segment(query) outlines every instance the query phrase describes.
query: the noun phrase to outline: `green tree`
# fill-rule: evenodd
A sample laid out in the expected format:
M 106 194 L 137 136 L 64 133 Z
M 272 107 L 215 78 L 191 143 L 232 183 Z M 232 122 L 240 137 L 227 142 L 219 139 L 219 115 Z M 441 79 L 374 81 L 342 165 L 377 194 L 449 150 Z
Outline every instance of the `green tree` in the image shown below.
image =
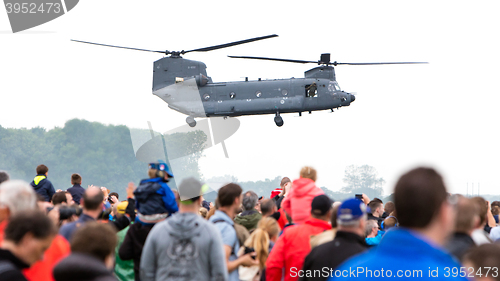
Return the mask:
M 78 173 L 82 176 L 84 187 L 91 184 L 105 186 L 121 195 L 120 199 L 126 195 L 125 190 L 128 183 L 132 181 L 138 184 L 139 180 L 147 177 L 147 164 L 137 160 L 133 147 L 129 128 L 125 126 L 104 125 L 100 123 L 77 119 L 73 119 L 66 122 L 63 128 L 55 128 L 47 131 L 43 128 L 23 129 L 11 129 L 0 127 L 0 170 L 6 170 L 13 179 L 21 179 L 29 182 L 33 180 L 36 166 L 43 163 L 49 167 L 49 180 L 53 183 L 55 188 L 64 190 L 71 186 L 70 181 L 71 174 Z M 177 146 L 173 149 L 195 154 L 190 156 L 182 169 L 190 169 L 191 173 L 199 173 L 198 162 L 204 148 L 203 143 L 206 138 L 204 134 L 191 132 L 186 134 L 180 134 L 169 137 Z
M 193 177 L 201 180 L 203 176 L 200 172 L 198 164 L 198 160 L 203 156 L 203 152 L 206 147 L 207 136 L 202 130 L 197 130 L 185 133 L 176 133 L 168 135 L 164 137 L 168 158 L 170 163 L 175 163 L 172 167 L 173 172 L 180 176 L 177 178 Z
M 379 197 L 383 194 L 383 186 L 385 182 L 384 178 L 379 177 L 377 172 L 375 168 L 371 166 L 367 165 L 358 166 L 356 165 L 351 165 L 346 167 L 344 176 L 343 181 L 345 185 L 341 190 L 341 192 L 353 194 L 359 194 L 363 193 L 367 194 L 370 198 Z
M 336 191 L 332 191 L 331 189 L 325 187 L 321 187 L 321 188 L 325 193 L 328 196 L 333 200 L 336 201 L 342 201 L 350 197 L 350 194 L 345 193 Z

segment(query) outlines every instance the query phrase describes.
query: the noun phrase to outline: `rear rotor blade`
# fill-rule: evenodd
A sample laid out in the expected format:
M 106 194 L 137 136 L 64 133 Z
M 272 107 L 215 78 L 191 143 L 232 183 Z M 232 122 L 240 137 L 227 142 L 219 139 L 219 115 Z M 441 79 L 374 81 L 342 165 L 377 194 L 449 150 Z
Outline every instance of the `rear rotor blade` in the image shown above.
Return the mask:
M 165 54 L 168 52 L 164 51 L 157 51 L 153 50 L 141 49 L 136 48 L 126 47 L 111 45 L 96 43 L 83 41 L 70 39 L 72 40 L 71 41 L 83 43 L 97 45 L 109 47 L 112 47 L 126 49 L 142 51 L 152 52 Z
M 274 58 L 260 57 L 242 56 L 229 56 L 227 57 L 234 58 L 252 59 L 265 60 L 277 61 L 288 62 L 297 63 L 301 63 L 305 64 L 306 63 L 318 63 L 318 61 L 310 61 L 298 60 L 284 59 Z
M 260 37 L 249 39 L 219 45 L 190 50 L 186 51 L 182 51 L 183 54 L 190 52 L 204 52 L 219 49 L 233 46 L 247 43 L 256 41 L 271 38 L 279 36 L 275 34 L 274 34 L 272 35 L 271 35 Z
M 429 62 L 384 62 L 366 63 L 346 63 L 336 62 L 337 61 L 330 63 L 336 66 L 337 65 L 382 65 L 387 64 L 385 65 L 396 64 L 426 64 Z

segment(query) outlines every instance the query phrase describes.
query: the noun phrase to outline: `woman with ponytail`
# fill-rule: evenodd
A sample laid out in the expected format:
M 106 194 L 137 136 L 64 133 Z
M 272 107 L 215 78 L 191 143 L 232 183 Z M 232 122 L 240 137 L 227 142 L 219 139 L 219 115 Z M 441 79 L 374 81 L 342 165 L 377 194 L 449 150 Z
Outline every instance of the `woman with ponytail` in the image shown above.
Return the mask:
M 238 270 L 239 274 L 240 280 L 245 281 L 255 281 L 260 280 L 266 262 L 273 245 L 277 239 L 280 229 L 276 220 L 271 217 L 264 217 L 259 222 L 256 229 L 252 233 L 249 238 L 245 241 L 244 246 L 239 249 L 238 256 L 245 254 L 245 249 L 250 250 L 250 248 L 254 250 L 254 257 L 259 263 L 259 265 L 248 267 L 240 266 Z

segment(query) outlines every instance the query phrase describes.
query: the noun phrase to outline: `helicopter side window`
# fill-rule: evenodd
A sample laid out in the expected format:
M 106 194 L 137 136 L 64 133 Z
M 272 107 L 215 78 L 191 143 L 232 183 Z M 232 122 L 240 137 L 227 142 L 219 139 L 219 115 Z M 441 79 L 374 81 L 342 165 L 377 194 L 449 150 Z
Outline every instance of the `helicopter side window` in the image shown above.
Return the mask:
M 309 85 L 305 85 L 305 93 L 306 97 L 317 97 L 317 87 L 316 83 L 313 83 Z

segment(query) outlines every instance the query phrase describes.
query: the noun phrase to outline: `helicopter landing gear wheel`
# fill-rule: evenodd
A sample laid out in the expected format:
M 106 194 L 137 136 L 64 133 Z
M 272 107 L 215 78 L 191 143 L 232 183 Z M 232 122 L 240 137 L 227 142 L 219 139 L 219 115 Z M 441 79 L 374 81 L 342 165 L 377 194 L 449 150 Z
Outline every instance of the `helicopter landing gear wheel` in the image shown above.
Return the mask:
M 186 119 L 187 124 L 191 127 L 195 127 L 196 126 L 196 122 L 194 118 L 195 117 L 188 116 Z
M 274 119 L 275 122 L 278 127 L 279 127 L 283 126 L 284 122 L 282 118 L 279 114 L 280 113 L 277 113 L 275 118 Z

